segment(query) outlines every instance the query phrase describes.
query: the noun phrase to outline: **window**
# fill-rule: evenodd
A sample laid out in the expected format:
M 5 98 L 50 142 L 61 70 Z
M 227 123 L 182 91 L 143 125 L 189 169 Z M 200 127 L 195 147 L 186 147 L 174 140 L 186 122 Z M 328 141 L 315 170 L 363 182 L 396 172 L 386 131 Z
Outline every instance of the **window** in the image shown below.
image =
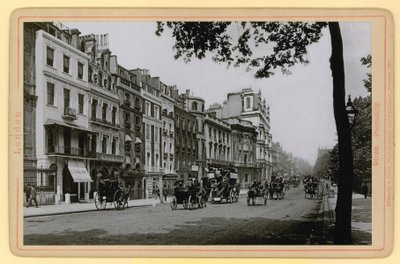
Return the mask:
M 78 70 L 77 74 L 79 79 L 83 79 L 83 67 L 84 65 L 82 63 L 78 62 Z
M 46 62 L 48 66 L 53 66 L 54 62 L 54 49 L 53 49 L 49 47 L 47 47 L 46 52 L 46 56 L 47 62 Z
M 197 107 L 197 102 L 192 102 L 192 111 L 197 111 L 198 105 Z
M 157 119 L 161 118 L 158 116 L 160 116 L 159 113 L 159 106 L 154 106 L 154 117 Z
M 79 94 L 78 99 L 79 109 L 78 109 L 80 114 L 83 114 L 84 112 L 84 96 L 85 95 Z
M 115 156 L 116 152 L 117 140 L 116 138 L 113 138 L 112 147 L 112 154 L 114 154 Z
M 115 107 L 113 107 L 112 112 L 112 124 L 115 125 L 116 123 L 116 116 L 117 108 Z
M 63 56 L 63 72 L 68 73 L 69 73 L 69 68 L 70 58 L 68 56 L 64 55 Z
M 92 119 L 96 119 L 97 113 L 97 104 L 98 104 L 97 100 L 93 99 L 92 101 L 91 110 L 91 117 Z
M 103 136 L 102 145 L 102 153 L 107 153 L 107 136 Z
M 159 132 L 158 134 L 159 131 L 157 127 L 155 127 L 154 130 L 154 142 L 159 142 Z
M 70 106 L 70 90 L 69 90 L 65 88 L 64 89 L 64 108 L 66 108 Z
M 107 118 L 107 111 L 108 105 L 105 103 L 103 103 L 102 112 L 102 121 L 105 122 L 106 122 Z
M 246 108 L 250 108 L 251 106 L 250 105 L 251 103 L 250 98 L 246 98 Z
M 88 81 L 91 82 L 92 82 L 92 77 L 93 71 L 91 66 L 89 66 L 88 69 Z
M 151 106 L 149 102 L 146 102 L 145 105 L 145 114 L 146 116 L 150 116 L 151 114 Z
M 50 105 L 54 105 L 54 84 L 48 82 L 47 85 L 47 104 Z
M 147 124 L 145 125 L 146 131 L 146 139 L 149 140 L 150 140 L 150 128 L 149 124 Z

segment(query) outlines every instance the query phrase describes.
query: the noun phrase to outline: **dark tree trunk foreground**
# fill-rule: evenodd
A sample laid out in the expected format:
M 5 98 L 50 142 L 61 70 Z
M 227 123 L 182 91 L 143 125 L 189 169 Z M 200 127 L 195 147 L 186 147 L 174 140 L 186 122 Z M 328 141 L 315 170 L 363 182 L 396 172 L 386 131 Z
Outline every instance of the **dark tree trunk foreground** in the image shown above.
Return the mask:
M 344 71 L 343 46 L 339 23 L 337 22 L 329 22 L 329 27 L 331 39 L 332 53 L 330 62 L 333 80 L 333 99 L 334 113 L 338 137 L 339 165 L 338 190 L 336 210 L 336 219 L 334 235 L 334 244 L 352 244 L 351 229 L 352 199 L 353 171 L 353 164 L 351 138 L 351 131 L 345 107 L 346 107 L 345 100 L 345 82 Z

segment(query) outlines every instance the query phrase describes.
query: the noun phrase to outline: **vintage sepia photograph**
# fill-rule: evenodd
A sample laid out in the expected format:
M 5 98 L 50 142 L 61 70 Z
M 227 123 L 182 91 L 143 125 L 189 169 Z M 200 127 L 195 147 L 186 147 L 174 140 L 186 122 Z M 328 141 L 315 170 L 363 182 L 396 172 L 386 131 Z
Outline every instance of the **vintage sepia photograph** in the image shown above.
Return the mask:
M 382 155 L 388 153 L 377 137 L 384 137 L 386 122 L 378 116 L 386 111 L 386 105 L 376 103 L 381 92 L 375 84 L 374 63 L 379 63 L 382 70 L 382 57 L 374 54 L 374 21 L 365 18 L 339 19 L 306 16 L 274 18 L 255 16 L 205 17 L 163 16 L 137 19 L 72 18 L 56 15 L 50 19 L 30 18 L 21 21 L 19 34 L 21 79 L 23 88 L 23 173 L 19 180 L 17 219 L 21 218 L 16 241 L 23 249 L 57 246 L 156 246 L 173 250 L 168 246 L 201 246 L 222 251 L 224 246 L 235 248 L 261 246 L 268 248 L 299 246 L 310 251 L 321 246 L 355 246 L 363 249 L 376 248 L 376 241 L 387 241 L 385 235 L 376 237 L 375 226 L 386 220 L 383 206 L 375 211 L 380 217 L 374 218 L 374 201 L 378 199 L 388 206 L 383 181 L 388 179 L 386 172 L 381 173 Z

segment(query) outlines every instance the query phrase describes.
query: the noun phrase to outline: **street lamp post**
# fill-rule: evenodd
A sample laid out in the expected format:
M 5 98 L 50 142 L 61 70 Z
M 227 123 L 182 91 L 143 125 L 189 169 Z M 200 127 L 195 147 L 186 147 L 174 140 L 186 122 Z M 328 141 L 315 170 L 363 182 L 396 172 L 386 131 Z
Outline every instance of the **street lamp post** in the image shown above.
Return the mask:
M 348 95 L 348 100 L 346 106 L 346 110 L 348 118 L 349 124 L 351 128 L 354 127 L 358 113 L 358 109 L 354 107 L 351 99 L 351 95 Z

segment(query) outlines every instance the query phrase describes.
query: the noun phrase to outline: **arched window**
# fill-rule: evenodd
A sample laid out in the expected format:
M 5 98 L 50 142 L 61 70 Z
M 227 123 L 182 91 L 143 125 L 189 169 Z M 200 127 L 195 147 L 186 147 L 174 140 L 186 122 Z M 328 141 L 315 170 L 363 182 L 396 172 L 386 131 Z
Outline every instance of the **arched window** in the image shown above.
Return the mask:
M 198 105 L 197 107 L 197 102 L 192 102 L 192 109 L 193 111 L 197 111 Z

